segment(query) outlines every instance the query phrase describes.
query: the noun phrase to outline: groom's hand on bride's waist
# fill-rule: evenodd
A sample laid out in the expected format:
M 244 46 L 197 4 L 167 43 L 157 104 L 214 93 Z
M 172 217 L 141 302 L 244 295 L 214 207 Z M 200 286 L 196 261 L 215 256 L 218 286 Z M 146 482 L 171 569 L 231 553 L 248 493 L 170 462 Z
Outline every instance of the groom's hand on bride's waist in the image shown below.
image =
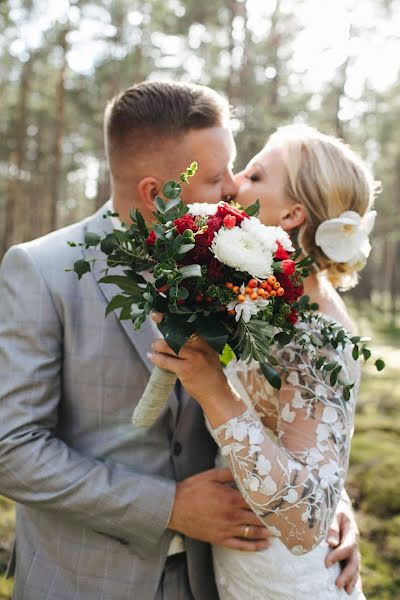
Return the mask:
M 331 550 L 327 556 L 326 561 L 326 566 L 329 567 L 339 561 L 341 565 L 341 572 L 335 583 L 339 589 L 345 589 L 348 594 L 351 594 L 359 578 L 360 564 L 360 555 L 358 547 L 359 537 L 359 533 L 354 513 L 349 505 L 345 502 L 341 500 L 338 506 L 335 517 L 327 536 L 327 540 Z
M 229 469 L 218 468 L 210 470 L 191 477 L 177 484 L 176 496 L 168 527 L 173 530 L 195 539 L 236 549 L 247 551 L 258 551 L 270 547 L 270 535 L 268 531 L 261 523 L 257 516 L 251 511 L 239 492 L 225 484 L 235 482 Z

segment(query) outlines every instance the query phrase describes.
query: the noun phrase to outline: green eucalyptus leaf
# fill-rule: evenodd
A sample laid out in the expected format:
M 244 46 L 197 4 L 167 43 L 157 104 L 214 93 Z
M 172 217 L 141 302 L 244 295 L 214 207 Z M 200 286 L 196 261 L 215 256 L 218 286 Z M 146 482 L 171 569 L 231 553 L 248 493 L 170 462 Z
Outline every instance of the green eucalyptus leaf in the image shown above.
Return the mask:
M 338 366 L 336 362 L 332 362 L 334 363 L 329 363 L 325 365 L 324 364 L 323 370 L 328 372 L 332 371 L 338 367 L 336 366 Z
M 179 268 L 179 271 L 184 279 L 186 278 L 195 277 L 202 277 L 202 275 L 201 266 L 197 264 L 192 264 L 190 265 L 186 265 Z
M 160 196 L 156 196 L 154 200 L 155 205 L 159 213 L 163 214 L 165 213 L 165 204 L 163 200 Z
M 368 348 L 363 348 L 362 351 L 363 356 L 365 361 L 367 361 L 371 356 L 371 350 Z
M 81 278 L 85 273 L 90 272 L 91 268 L 89 262 L 83 259 L 80 259 L 74 263 L 73 268 L 74 272 L 78 274 L 78 279 L 82 279 Z
M 84 237 L 84 242 L 85 240 L 86 247 L 95 246 L 96 246 L 100 243 L 101 239 L 99 235 L 95 233 L 91 232 L 87 232 Z
M 375 366 L 378 371 L 380 371 L 384 369 L 385 367 L 385 363 L 383 359 L 380 358 L 375 361 Z
M 117 247 L 118 249 L 118 242 L 117 238 L 114 233 L 110 233 L 101 241 L 100 246 L 101 251 L 105 254 L 108 255 L 112 254 Z
M 179 255 L 187 253 L 195 247 L 195 244 L 182 244 L 179 249 L 178 252 Z
M 179 206 L 181 204 L 181 200 L 178 198 L 174 199 L 172 199 L 167 202 L 165 206 L 165 211 L 167 214 L 167 212 L 172 210 Z
M 352 352 L 352 356 L 354 360 L 358 360 L 359 356 L 359 349 L 358 345 L 355 345 L 353 348 Z
M 180 299 L 184 300 L 188 298 L 189 294 L 188 290 L 184 287 L 179 287 L 181 288 L 178 288 L 177 298 Z
M 171 199 L 175 199 L 179 197 L 181 193 L 181 186 L 177 181 L 171 180 L 166 183 L 163 187 L 163 193 L 166 198 Z

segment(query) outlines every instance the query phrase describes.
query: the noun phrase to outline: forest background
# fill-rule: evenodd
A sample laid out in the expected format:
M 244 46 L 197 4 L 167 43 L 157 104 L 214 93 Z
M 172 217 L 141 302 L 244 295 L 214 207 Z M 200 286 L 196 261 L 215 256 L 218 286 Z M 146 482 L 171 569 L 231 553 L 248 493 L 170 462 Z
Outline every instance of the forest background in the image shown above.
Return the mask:
M 172 0 L 0 0 L 0 259 L 10 245 L 29 240 L 87 216 L 109 198 L 109 183 L 102 140 L 102 120 L 105 104 L 116 92 L 145 79 L 189 81 L 209 85 L 226 96 L 236 109 L 232 124 L 238 149 L 235 170 L 240 170 L 279 125 L 295 122 L 306 122 L 351 144 L 370 164 L 383 187 L 376 203 L 378 214 L 370 260 L 357 289 L 345 296 L 363 333 L 373 334 L 375 350 L 386 358 L 387 369 L 378 376 L 366 368 L 358 409 L 348 485 L 361 531 L 364 587 L 368 600 L 391 600 L 400 596 L 400 466 L 398 459 L 400 390 L 396 387 L 400 356 L 399 296 L 400 292 L 399 246 L 400 134 L 400 0 L 215 0 L 211 2 Z M 13 537 L 14 503 L 0 497 L 0 574 L 5 566 Z M 13 583 L 0 578 L 0 600 L 9 600 Z

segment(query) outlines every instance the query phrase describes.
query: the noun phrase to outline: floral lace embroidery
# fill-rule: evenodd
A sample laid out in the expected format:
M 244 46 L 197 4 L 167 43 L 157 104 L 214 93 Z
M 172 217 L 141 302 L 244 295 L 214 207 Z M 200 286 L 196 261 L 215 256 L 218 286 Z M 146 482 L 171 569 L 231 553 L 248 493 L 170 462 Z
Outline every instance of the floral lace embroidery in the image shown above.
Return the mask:
M 321 352 L 329 362 L 337 361 L 342 367 L 341 378 L 355 383 L 348 401 L 343 400 L 340 387 L 334 389 L 329 382 L 329 375 L 315 368 L 314 361 L 302 347 L 293 343 L 285 347 L 275 347 L 272 353 L 285 368 L 282 372 L 283 385 L 279 392 L 270 386 L 256 363 L 247 364 L 238 362 L 227 370 L 227 376 L 249 406 L 241 415 L 228 421 L 211 432 L 221 449 L 221 453 L 227 460 L 242 494 L 250 506 L 272 533 L 276 536 L 295 554 L 302 554 L 314 548 L 326 534 L 333 519 L 347 472 L 356 398 L 360 376 L 359 365 L 352 359 L 350 347 L 340 348 L 324 347 Z M 316 323 L 311 326 L 317 336 L 320 325 Z

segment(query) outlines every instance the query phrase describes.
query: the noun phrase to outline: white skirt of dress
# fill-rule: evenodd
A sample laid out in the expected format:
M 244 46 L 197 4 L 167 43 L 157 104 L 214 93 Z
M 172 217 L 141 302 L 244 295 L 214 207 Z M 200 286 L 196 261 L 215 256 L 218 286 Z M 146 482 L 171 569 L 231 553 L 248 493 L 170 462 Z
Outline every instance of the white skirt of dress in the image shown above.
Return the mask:
M 355 588 L 350 596 L 343 590 L 339 590 L 334 583 L 340 572 L 340 565 L 336 563 L 328 569 L 324 563 L 329 547 L 326 540 L 310 552 L 300 556 L 292 554 L 278 538 L 274 538 L 271 547 L 265 550 L 257 552 L 246 552 L 230 549 L 220 546 L 213 546 L 213 555 L 215 574 L 220 600 L 366 600 L 364 595 L 360 589 Z

